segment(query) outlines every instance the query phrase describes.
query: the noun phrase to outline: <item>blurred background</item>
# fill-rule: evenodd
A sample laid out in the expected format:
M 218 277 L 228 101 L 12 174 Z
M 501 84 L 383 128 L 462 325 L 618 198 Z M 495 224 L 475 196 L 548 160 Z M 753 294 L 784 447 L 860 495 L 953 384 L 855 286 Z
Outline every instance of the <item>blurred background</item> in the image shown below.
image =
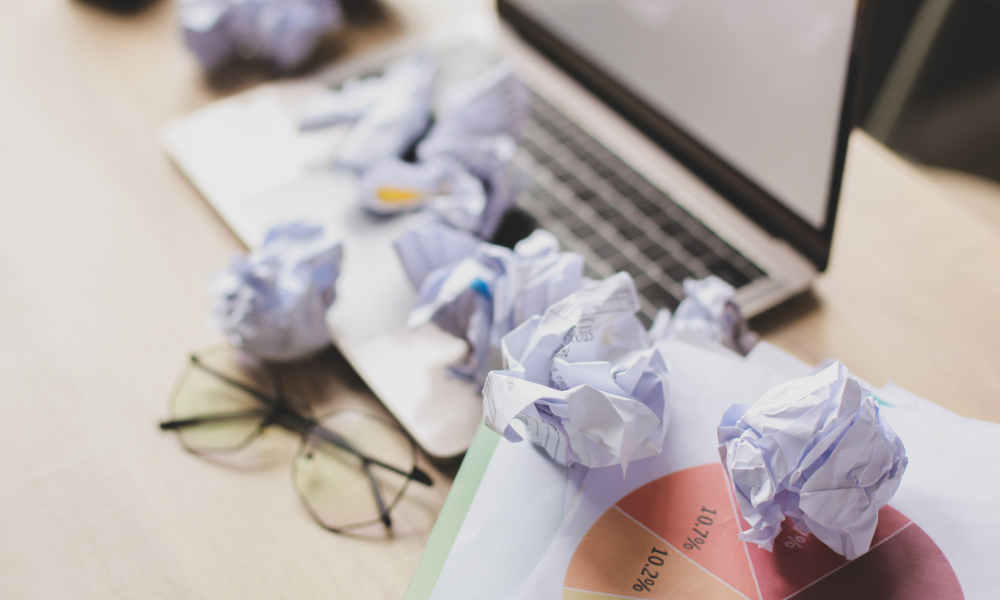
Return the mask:
M 869 55 L 861 92 L 861 126 L 873 136 L 910 161 L 965 206 L 1000 227 L 1000 0 L 870 0 L 874 14 Z M 350 27 L 321 46 L 312 59 L 294 74 L 312 71 L 352 46 L 352 32 L 363 28 L 369 40 L 373 29 L 385 29 L 390 36 L 398 19 L 393 7 L 386 11 L 377 0 L 339 0 Z M 260 71 L 235 65 L 213 76 L 215 89 L 226 94 L 260 82 Z M 169 0 L 77 0 L 136 17 L 164 9 Z M 474 6 L 492 5 L 492 0 L 457 0 L 435 4 L 448 7 L 435 13 L 440 17 L 462 13 Z
M 869 0 L 874 2 L 874 19 L 871 40 L 871 51 L 862 91 L 861 124 L 866 131 L 912 162 L 970 208 L 1000 226 L 1000 0 Z

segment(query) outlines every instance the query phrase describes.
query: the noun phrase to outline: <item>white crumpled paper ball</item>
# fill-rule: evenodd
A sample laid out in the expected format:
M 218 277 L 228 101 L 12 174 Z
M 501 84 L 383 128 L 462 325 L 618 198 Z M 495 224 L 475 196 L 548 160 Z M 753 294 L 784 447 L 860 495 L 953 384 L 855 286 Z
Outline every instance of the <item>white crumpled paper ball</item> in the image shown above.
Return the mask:
M 850 561 L 868 551 L 877 523 L 879 509 L 889 502 L 898 487 L 907 464 L 905 448 L 884 417 L 872 393 L 838 361 L 817 374 L 778 385 L 752 405 L 730 405 L 718 426 L 721 459 L 731 478 L 743 517 L 752 527 L 739 534 L 739 539 L 771 550 L 785 516 L 792 518 L 797 528 L 813 535 Z
M 542 314 L 548 306 L 578 290 L 583 282 L 583 258 L 578 253 L 560 252 L 559 241 L 546 230 L 537 230 L 516 244 L 513 250 L 484 242 L 475 247 L 470 255 L 426 274 L 419 289 L 417 300 L 408 320 L 410 326 L 415 327 L 430 321 L 455 336 L 466 340 L 471 347 L 466 362 L 451 365 L 451 371 L 460 377 L 482 383 L 491 367 L 500 363 L 500 344 L 502 337 L 532 316 Z M 412 248 L 418 243 L 435 244 L 439 228 L 434 227 L 409 234 L 406 242 L 397 245 L 397 249 Z
M 343 19 L 340 5 L 337 0 L 180 0 L 179 15 L 187 45 L 198 58 L 206 70 L 215 70 L 236 56 L 266 61 L 282 71 L 290 71 L 304 63 L 311 55 L 324 35 L 340 26 Z
M 513 443 L 521 441 L 522 435 L 511 425 L 516 419 L 524 424 L 524 434 L 554 460 L 563 466 L 578 463 L 591 468 L 620 465 L 624 473 L 629 462 L 659 454 L 669 421 L 667 367 L 659 350 L 651 342 L 638 317 L 639 301 L 631 276 L 623 271 L 600 282 L 592 282 L 546 309 L 543 315 L 533 316 L 501 340 L 505 370 L 489 372 L 484 389 L 484 423 Z
M 216 273 L 209 282 L 209 293 L 217 299 L 209 317 L 211 325 L 225 335 L 230 343 L 266 360 L 275 361 L 290 361 L 303 358 L 320 350 L 331 342 L 325 322 L 325 313 L 336 297 L 335 284 L 341 268 L 342 246 L 316 224 L 297 221 L 275 227 L 268 232 L 261 247 L 246 256 L 238 255 L 233 258 L 230 266 Z
M 714 274 L 700 280 L 687 278 L 683 282 L 685 297 L 672 315 L 664 308 L 657 315 L 650 333 L 654 340 L 674 338 L 686 333 L 693 333 L 708 341 L 721 344 L 745 356 L 750 352 L 758 340 L 758 335 L 750 330 L 738 307 L 732 300 L 736 289 Z

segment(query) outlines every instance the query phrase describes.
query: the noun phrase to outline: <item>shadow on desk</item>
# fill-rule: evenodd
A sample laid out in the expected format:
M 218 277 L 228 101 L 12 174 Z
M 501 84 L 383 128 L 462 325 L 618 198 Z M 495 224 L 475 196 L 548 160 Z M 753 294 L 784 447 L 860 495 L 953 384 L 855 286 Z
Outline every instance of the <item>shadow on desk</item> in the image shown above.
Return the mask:
M 813 291 L 809 289 L 762 313 L 750 319 L 749 324 L 751 329 L 759 334 L 762 338 L 766 338 L 795 325 L 795 323 L 818 311 L 821 307 L 820 300 Z

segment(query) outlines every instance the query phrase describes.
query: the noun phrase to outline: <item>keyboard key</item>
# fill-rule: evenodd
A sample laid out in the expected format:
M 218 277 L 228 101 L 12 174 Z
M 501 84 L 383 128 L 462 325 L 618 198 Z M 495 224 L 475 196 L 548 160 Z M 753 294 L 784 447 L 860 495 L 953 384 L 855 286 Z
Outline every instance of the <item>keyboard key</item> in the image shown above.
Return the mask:
M 616 271 L 627 270 L 630 265 L 634 267 L 634 266 L 630 259 L 623 254 L 619 252 L 606 259 L 609 265 Z
M 715 275 L 719 277 L 734 287 L 738 288 L 750 283 L 750 279 L 729 263 L 721 259 L 711 265 L 707 265 L 710 271 Z
M 653 304 L 657 308 L 665 307 L 672 311 L 679 305 L 679 300 L 674 297 L 670 292 L 660 285 L 656 283 L 652 283 L 639 290 L 639 293 Z
M 596 211 L 598 211 L 609 208 L 611 205 L 603 199 L 595 195 L 591 199 L 588 203 Z
M 570 213 L 561 219 L 561 223 L 567 227 L 568 229 L 572 230 L 580 226 L 584 223 L 582 218 L 575 212 Z
M 646 198 L 642 197 L 637 197 L 633 199 L 633 204 L 644 214 L 649 217 L 653 217 L 663 212 L 659 206 Z
M 631 240 L 637 248 L 643 248 L 643 247 L 656 245 L 654 240 L 643 233 L 637 236 Z
M 574 234 L 575 234 L 581 239 L 585 239 L 596 233 L 596 232 L 591 226 L 581 220 L 578 224 L 571 228 Z
M 635 278 L 645 274 L 645 271 L 640 267 L 634 263 L 628 262 L 624 266 L 618 269 L 626 271 Z
M 694 256 L 699 257 L 709 251 L 709 247 L 699 240 L 697 239 L 692 239 L 691 241 L 684 245 L 685 249 Z
M 668 252 L 661 246 L 657 244 L 654 244 L 641 249 L 641 252 L 654 262 L 668 255 Z
M 634 240 L 640 236 L 644 234 L 643 230 L 635 225 L 629 224 L 619 230 L 624 237 L 629 240 Z
M 673 280 L 677 282 L 682 282 L 684 279 L 693 275 L 692 271 L 684 265 L 676 262 L 674 265 L 664 269 L 665 273 Z
M 594 248 L 593 250 L 595 254 L 606 260 L 610 259 L 613 256 L 619 254 L 619 250 L 612 244 L 606 242 L 605 244 Z
M 561 204 L 551 209 L 552 215 L 561 220 L 573 214 L 569 208 Z
M 621 213 L 615 208 L 609 205 L 596 212 L 605 220 L 611 221 L 619 217 L 622 217 Z
M 620 231 L 633 223 L 628 219 L 620 214 L 614 218 L 608 219 L 609 224 L 615 229 Z
M 685 227 L 680 223 L 676 221 L 672 221 L 664 225 L 661 225 L 661 229 L 668 235 L 672 237 L 675 237 L 686 231 Z
M 574 177 L 564 182 L 578 197 L 582 193 L 590 191 L 586 184 L 575 177 Z

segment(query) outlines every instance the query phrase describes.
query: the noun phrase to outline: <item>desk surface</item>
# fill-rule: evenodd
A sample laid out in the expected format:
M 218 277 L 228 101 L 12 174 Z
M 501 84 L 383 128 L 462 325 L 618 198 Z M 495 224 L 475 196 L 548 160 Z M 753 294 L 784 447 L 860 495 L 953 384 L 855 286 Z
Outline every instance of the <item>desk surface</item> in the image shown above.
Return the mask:
M 181 43 L 172 2 L 161 0 L 135 17 L 112 16 L 70 0 L 9 0 L 0 6 L 0 329 L 0 376 L 6 420 L 0 436 L 0 587 L 1 597 L 242 598 L 400 598 L 449 488 L 451 475 L 428 465 L 436 486 L 410 498 L 398 518 L 397 537 L 388 541 L 356 540 L 326 533 L 311 522 L 292 489 L 288 470 L 296 441 L 279 433 L 265 439 L 258 470 L 232 470 L 183 453 L 174 437 L 155 429 L 187 352 L 218 340 L 205 324 L 209 302 L 204 290 L 207 277 L 241 245 L 160 150 L 155 139 L 162 122 L 258 80 L 247 72 L 234 72 L 211 88 Z M 1000 422 L 1000 230 L 964 211 L 909 166 L 862 133 L 852 138 L 831 269 L 817 280 L 812 292 L 754 321 L 766 338 L 809 362 L 838 356 L 859 374 L 880 385 L 888 378 L 961 414 Z M 340 405 L 379 405 L 333 350 L 289 373 L 302 395 Z M 409 29 L 489 4 L 479 0 L 396 0 L 391 23 L 371 26 L 342 35 L 342 50 L 348 53 Z

